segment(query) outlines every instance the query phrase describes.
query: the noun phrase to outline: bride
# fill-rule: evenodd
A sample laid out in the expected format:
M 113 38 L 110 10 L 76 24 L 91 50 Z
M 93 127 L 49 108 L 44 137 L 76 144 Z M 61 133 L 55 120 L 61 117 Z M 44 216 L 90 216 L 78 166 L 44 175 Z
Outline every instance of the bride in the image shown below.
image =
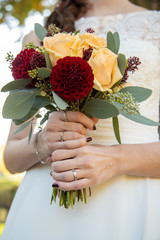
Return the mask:
M 49 121 L 41 132 L 34 134 L 29 145 L 27 138 L 29 129 L 25 130 L 15 135 L 11 134 L 18 128 L 12 123 L 5 151 L 4 158 L 7 169 L 12 173 L 27 172 L 17 192 L 11 207 L 2 235 L 0 240 L 62 240 L 66 239 L 87 240 L 160 240 L 160 146 L 157 128 L 137 124 L 120 116 L 120 130 L 123 144 L 117 145 L 110 120 L 103 120 L 91 119 L 78 112 L 56 112 L 51 115 Z M 107 31 L 118 31 L 121 38 L 121 50 L 127 57 L 134 56 L 139 57 L 142 63 L 137 72 L 130 77 L 130 82 L 134 85 L 146 87 L 152 89 L 153 93 L 151 97 L 141 105 L 141 113 L 158 122 L 159 110 L 159 88 L 160 74 L 159 69 L 160 57 L 159 53 L 160 41 L 160 13 L 156 11 L 150 11 L 134 5 L 126 0 L 60 0 L 56 6 L 55 11 L 46 19 L 46 27 L 53 22 L 63 30 L 68 32 L 80 29 L 83 33 L 87 27 L 93 28 L 97 34 L 104 37 Z M 59 208 L 58 203 L 50 205 L 50 198 L 52 191 L 51 185 L 62 190 L 73 190 L 92 186 L 92 197 L 88 199 L 88 204 L 77 203 L 73 209 Z M 36 44 L 41 44 L 32 32 L 23 39 L 23 45 L 31 40 Z M 89 128 L 92 136 L 86 136 Z M 34 147 L 37 140 L 37 149 Z M 43 160 L 47 164 L 41 164 Z

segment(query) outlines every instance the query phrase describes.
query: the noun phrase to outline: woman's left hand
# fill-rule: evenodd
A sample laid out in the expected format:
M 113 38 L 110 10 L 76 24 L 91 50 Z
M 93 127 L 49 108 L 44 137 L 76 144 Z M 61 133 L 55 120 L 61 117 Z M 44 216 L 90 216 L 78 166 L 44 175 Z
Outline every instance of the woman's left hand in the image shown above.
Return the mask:
M 52 176 L 55 181 L 52 187 L 56 186 L 60 189 L 65 191 L 74 190 L 80 189 L 97 185 L 104 182 L 109 179 L 119 174 L 118 152 L 116 149 L 118 146 L 91 145 L 90 145 L 85 146 L 74 149 L 67 149 L 55 150 L 52 155 L 52 162 L 53 160 L 52 167 L 53 171 L 52 172 Z M 73 169 L 76 169 L 77 180 L 74 179 Z

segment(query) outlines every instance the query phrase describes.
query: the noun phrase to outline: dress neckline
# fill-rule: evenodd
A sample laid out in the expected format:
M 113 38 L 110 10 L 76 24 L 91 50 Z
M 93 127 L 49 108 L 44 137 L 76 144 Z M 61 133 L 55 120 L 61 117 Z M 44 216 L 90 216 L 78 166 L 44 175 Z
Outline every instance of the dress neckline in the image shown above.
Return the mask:
M 76 19 L 76 23 L 86 20 L 98 19 L 113 19 L 125 17 L 132 17 L 134 15 L 139 16 L 137 15 L 142 15 L 140 16 L 153 13 L 155 13 L 153 14 L 160 13 L 160 11 L 156 10 L 147 10 L 145 11 L 137 11 L 126 13 L 119 13 L 111 15 L 97 16 L 86 16 L 82 17 L 77 20 Z

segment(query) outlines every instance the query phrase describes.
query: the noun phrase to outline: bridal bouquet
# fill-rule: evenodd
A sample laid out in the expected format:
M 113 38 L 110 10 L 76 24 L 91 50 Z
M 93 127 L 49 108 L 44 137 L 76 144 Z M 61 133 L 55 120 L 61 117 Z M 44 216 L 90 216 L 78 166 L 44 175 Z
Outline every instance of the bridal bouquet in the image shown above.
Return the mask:
M 139 112 L 139 103 L 147 99 L 151 94 L 151 90 L 144 88 L 133 86 L 127 86 L 127 80 L 129 71 L 133 73 L 137 69 L 140 62 L 138 57 L 131 57 L 127 60 L 125 55 L 119 52 L 120 43 L 119 34 L 108 32 L 106 40 L 96 35 L 92 29 L 86 29 L 86 33 L 82 34 L 78 31 L 74 33 L 69 33 L 61 32 L 59 28 L 52 24 L 49 26 L 48 31 L 39 24 L 35 24 L 35 32 L 38 37 L 44 44 L 40 48 L 29 42 L 25 47 L 14 59 L 10 52 L 6 58 L 10 63 L 12 74 L 15 80 L 10 82 L 2 88 L 2 92 L 9 91 L 9 95 L 4 104 L 2 117 L 12 119 L 15 124 L 20 126 L 14 135 L 30 125 L 30 129 L 28 143 L 32 135 L 32 128 L 35 118 L 41 118 L 39 127 L 43 128 L 43 125 L 48 119 L 50 113 L 58 110 L 69 111 L 80 111 L 88 116 L 92 116 L 99 119 L 113 118 L 113 128 L 117 141 L 121 143 L 118 120 L 118 115 L 120 114 L 138 123 L 154 126 L 158 126 L 158 123 L 144 117 Z M 63 191 L 53 188 L 53 192 L 51 202 L 59 197 L 59 204 L 66 208 L 73 207 L 76 200 L 83 200 L 86 204 L 86 189 L 75 191 Z M 46 110 L 43 118 L 40 111 L 43 107 Z

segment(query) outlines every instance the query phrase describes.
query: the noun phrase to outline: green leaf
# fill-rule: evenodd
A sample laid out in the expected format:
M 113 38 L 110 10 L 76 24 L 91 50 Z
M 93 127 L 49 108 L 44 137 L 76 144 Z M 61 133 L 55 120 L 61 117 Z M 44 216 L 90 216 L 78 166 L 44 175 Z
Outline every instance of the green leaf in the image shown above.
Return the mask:
M 120 80 L 114 84 L 111 88 L 112 89 L 113 89 L 120 84 L 122 79 Z
M 15 125 L 19 125 L 23 124 L 23 121 L 15 119 L 12 119 L 12 121 L 13 121 Z
M 31 121 L 27 121 L 29 122 L 26 122 L 19 127 L 13 134 L 14 135 L 20 132 L 31 124 Z
M 9 95 L 6 100 L 3 107 L 3 111 L 2 113 L 4 118 L 11 119 L 20 119 L 27 115 L 32 107 L 34 103 L 36 95 L 32 93 L 26 92 L 17 92 Z
M 50 104 L 50 105 L 45 106 L 45 108 L 51 112 L 57 111 L 57 110 L 54 106 Z
M 36 114 L 38 110 L 36 109 L 32 109 L 28 112 L 30 113 L 27 113 L 27 115 L 20 119 L 16 120 L 16 122 L 15 124 L 18 125 L 23 124 L 21 123 L 25 122 L 30 119 Z M 15 123 L 15 120 L 13 120 L 14 121 Z
M 49 113 L 46 113 L 42 120 L 40 121 L 40 125 L 42 125 L 47 121 L 49 117 Z
M 116 107 L 112 105 L 112 104 L 100 99 L 94 99 L 89 101 L 84 105 L 83 110 L 92 116 L 100 119 L 106 119 L 108 118 L 117 116 L 119 113 L 119 112 Z
M 115 136 L 119 144 L 121 144 L 121 140 L 119 128 L 119 123 L 117 115 L 116 117 L 113 117 L 112 119 L 113 127 L 115 135 Z
M 76 30 L 78 31 L 75 31 L 74 35 L 76 35 L 80 33 L 80 30 Z
M 28 143 L 29 145 L 32 135 L 33 128 L 31 123 L 29 134 L 28 141 Z
M 36 109 L 37 110 L 48 105 L 52 103 L 52 102 L 49 98 L 41 96 L 36 96 L 35 101 L 33 105 L 32 109 Z
M 45 51 L 44 51 L 46 63 L 48 69 L 52 69 L 52 65 L 51 61 L 49 57 L 49 54 Z
M 5 92 L 19 89 L 22 89 L 33 80 L 31 79 L 17 79 L 19 80 L 15 80 L 10 82 L 4 86 L 1 90 L 1 92 Z
M 64 110 L 68 107 L 68 104 L 61 98 L 53 91 L 52 90 L 53 97 L 55 101 L 55 102 L 59 109 Z
M 39 67 L 38 72 L 39 77 L 44 78 L 42 79 L 50 77 L 51 74 L 51 70 L 48 68 L 40 68 Z
M 118 66 L 122 75 L 123 76 L 125 72 L 126 66 L 126 58 L 124 54 L 119 54 L 118 57 L 117 61 L 118 59 Z
M 113 52 L 114 53 L 116 53 L 117 48 L 116 47 L 116 42 L 113 34 L 111 34 L 113 33 L 109 31 L 107 34 L 107 48 Z
M 120 33 L 116 32 L 112 35 L 114 35 L 116 46 L 116 52 L 114 53 L 118 54 L 120 46 L 120 39 L 119 34 Z
M 118 107 L 116 108 L 119 109 L 120 114 L 129 119 L 133 121 L 144 125 L 153 126 L 160 126 L 160 123 L 156 122 L 145 117 L 139 114 L 133 114 L 131 115 L 124 110 L 122 110 L 122 105 L 120 103 L 114 102 L 114 106 Z
M 126 87 L 120 90 L 120 92 L 125 93 L 129 92 L 130 93 L 131 93 L 133 97 L 134 97 L 136 101 L 140 102 L 144 101 L 151 96 L 152 92 L 153 91 L 147 88 L 140 87 L 134 86 L 129 86 L 131 87 Z
M 44 38 L 47 34 L 47 31 L 43 26 L 38 23 L 35 23 L 35 28 L 34 29 L 37 36 L 42 42 Z

